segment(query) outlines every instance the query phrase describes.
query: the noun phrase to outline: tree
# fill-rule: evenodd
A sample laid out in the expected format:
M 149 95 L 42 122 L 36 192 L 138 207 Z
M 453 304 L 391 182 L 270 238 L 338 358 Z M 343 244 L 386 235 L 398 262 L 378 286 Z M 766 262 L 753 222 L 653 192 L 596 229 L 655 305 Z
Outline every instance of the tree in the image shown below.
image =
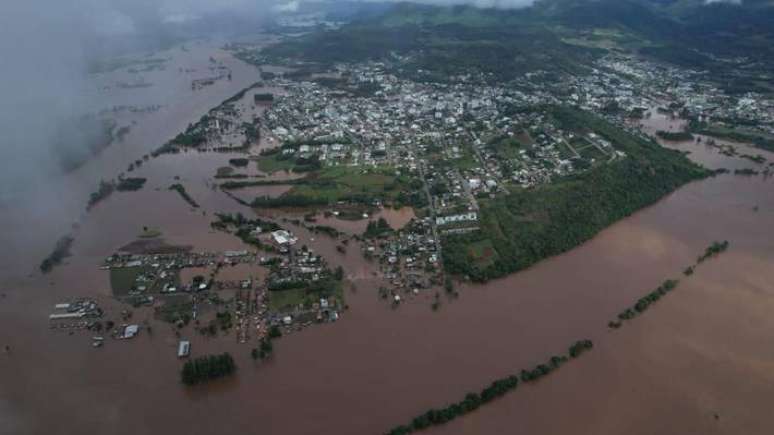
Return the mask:
M 271 339 L 278 338 L 282 336 L 282 332 L 278 326 L 274 325 L 275 326 L 271 326 L 268 332 L 268 337 Z

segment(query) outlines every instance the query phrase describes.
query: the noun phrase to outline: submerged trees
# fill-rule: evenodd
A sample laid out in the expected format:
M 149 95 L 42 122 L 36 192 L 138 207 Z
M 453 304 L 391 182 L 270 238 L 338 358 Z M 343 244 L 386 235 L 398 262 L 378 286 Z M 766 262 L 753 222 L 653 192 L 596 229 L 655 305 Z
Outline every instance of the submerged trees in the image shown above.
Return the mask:
M 219 355 L 209 355 L 200 357 L 187 361 L 184 365 L 181 372 L 181 380 L 186 385 L 193 385 L 233 374 L 236 370 L 236 365 L 231 355 L 227 352 Z

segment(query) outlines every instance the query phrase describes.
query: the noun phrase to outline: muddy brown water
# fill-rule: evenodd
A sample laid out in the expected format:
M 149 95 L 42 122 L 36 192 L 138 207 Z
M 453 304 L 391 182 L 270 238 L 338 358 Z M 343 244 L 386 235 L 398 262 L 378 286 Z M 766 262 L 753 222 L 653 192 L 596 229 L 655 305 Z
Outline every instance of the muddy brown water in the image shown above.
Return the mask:
M 210 185 L 210 177 L 229 155 L 188 153 L 158 159 L 141 168 L 150 179 L 140 192 L 114 195 L 82 219 L 72 257 L 46 277 L 31 272 L 39 260 L 35 250 L 6 245 L 0 306 L 0 344 L 11 348 L 0 356 L 0 434 L 67 434 L 83 432 L 121 434 L 193 433 L 352 434 L 381 433 L 423 411 L 458 399 L 497 378 L 546 360 L 579 338 L 592 338 L 596 349 L 538 383 L 522 388 L 471 414 L 428 433 L 470 434 L 491 433 L 638 433 L 769 433 L 774 425 L 766 400 L 774 395 L 774 316 L 774 233 L 774 181 L 760 177 L 722 176 L 686 185 L 653 206 L 615 224 L 584 245 L 523 272 L 480 286 L 460 285 L 460 299 L 444 302 L 437 313 L 430 309 L 432 294 L 425 294 L 394 310 L 377 298 L 376 268 L 353 249 L 338 254 L 333 239 L 294 227 L 301 241 L 344 268 L 350 282 L 345 293 L 350 307 L 337 323 L 309 328 L 276 341 L 274 358 L 258 365 L 249 358 L 250 345 L 238 344 L 233 336 L 210 340 L 185 328 L 181 337 L 192 339 L 194 355 L 230 351 L 240 367 L 235 378 L 188 390 L 178 383 L 177 337 L 170 326 L 153 321 L 150 309 L 135 309 L 133 322 L 153 324 L 153 330 L 129 341 L 109 340 L 102 349 L 91 348 L 91 333 L 51 331 L 46 318 L 56 302 L 85 295 L 99 300 L 113 320 L 124 307 L 111 299 L 107 273 L 97 268 L 104 257 L 136 238 L 144 225 L 159 229 L 168 243 L 194 246 L 195 250 L 246 249 L 236 238 L 209 228 L 214 210 L 248 211 Z M 677 277 L 713 239 L 732 242 L 726 253 L 701 265 L 694 275 L 640 317 L 615 332 L 607 331 L 607 321 L 667 278 Z M 166 187 L 177 174 L 202 207 L 194 209 Z M 59 234 L 32 220 L 9 227 L 21 231 Z M 739 159 L 715 157 L 726 167 Z

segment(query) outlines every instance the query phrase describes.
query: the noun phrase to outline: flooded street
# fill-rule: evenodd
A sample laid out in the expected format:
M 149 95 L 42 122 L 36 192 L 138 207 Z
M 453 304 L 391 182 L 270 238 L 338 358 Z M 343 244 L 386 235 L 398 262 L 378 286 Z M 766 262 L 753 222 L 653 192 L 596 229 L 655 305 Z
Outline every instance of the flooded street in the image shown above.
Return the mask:
M 774 179 L 726 175 L 691 183 L 648 208 L 609 227 L 588 243 L 512 276 L 480 286 L 460 285 L 460 299 L 443 301 L 437 313 L 430 309 L 432 294 L 426 293 L 394 309 L 377 297 L 377 265 L 366 261 L 353 243 L 346 253 L 338 253 L 334 239 L 292 225 L 300 240 L 345 271 L 348 308 L 338 322 L 309 328 L 276 341 L 274 357 L 260 364 L 249 358 L 250 346 L 185 330 L 195 355 L 231 351 L 239 368 L 235 378 L 187 389 L 179 381 L 180 360 L 175 357 L 178 339 L 172 326 L 154 319 L 148 307 L 134 310 L 134 321 L 151 323 L 153 330 L 130 341 L 111 341 L 101 349 L 91 349 L 89 336 L 49 330 L 47 317 L 55 303 L 72 296 L 96 297 L 110 314 L 125 308 L 111 297 L 108 273 L 97 268 L 105 257 L 136 238 L 144 226 L 159 230 L 167 244 L 190 245 L 196 251 L 248 249 L 236 237 L 210 229 L 214 211 L 252 213 L 212 185 L 212 175 L 234 155 L 190 152 L 153 159 L 135 173 L 149 179 L 142 191 L 116 194 L 81 218 L 84 203 L 96 180 L 124 170 L 128 162 L 154 148 L 227 97 L 255 81 L 257 72 L 215 48 L 206 48 L 231 63 L 233 81 L 219 83 L 181 98 L 177 110 L 154 114 L 134 128 L 124 144 L 107 149 L 67 180 L 47 187 L 65 204 L 52 204 L 33 216 L 2 210 L 2 224 L 33 235 L 33 246 L 13 246 L 14 235 L 4 233 L 3 276 L 7 278 L 0 292 L 0 344 L 11 347 L 0 359 L 0 434 L 158 434 L 165 433 L 378 434 L 429 409 L 456 400 L 496 379 L 565 351 L 575 339 L 593 339 L 594 351 L 535 384 L 523 387 L 472 414 L 427 433 L 451 434 L 516 433 L 544 434 L 563 433 L 621 434 L 683 433 L 764 434 L 774 423 L 766 401 L 774 392 L 774 348 L 771 344 L 774 306 Z M 730 251 L 702 265 L 661 303 L 617 331 L 608 330 L 607 321 L 667 278 L 678 277 L 713 240 L 729 240 Z M 80 219 L 72 257 L 48 275 L 31 274 L 54 241 Z M 691 150 L 690 157 L 711 167 L 757 167 L 755 162 L 723 155 L 703 145 L 680 144 Z M 361 233 L 368 222 L 319 217 L 318 222 L 354 234 Z M 413 217 L 412 209 L 384 210 L 370 218 L 383 217 L 396 229 Z M 194 209 L 168 187 L 178 176 L 200 207 Z M 233 280 L 245 272 L 241 266 L 221 273 Z M 275 186 L 267 186 L 264 194 L 277 194 Z

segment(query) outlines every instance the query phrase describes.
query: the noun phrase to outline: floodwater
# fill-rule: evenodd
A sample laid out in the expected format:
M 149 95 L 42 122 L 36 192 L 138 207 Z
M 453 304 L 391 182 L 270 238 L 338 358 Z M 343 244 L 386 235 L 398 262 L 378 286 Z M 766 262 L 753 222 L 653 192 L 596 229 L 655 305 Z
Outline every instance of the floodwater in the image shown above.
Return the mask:
M 379 208 L 375 213 L 368 214 L 368 217 L 360 219 L 344 219 L 334 215 L 327 216 L 323 213 L 318 213 L 313 216 L 314 221 L 306 222 L 309 225 L 329 226 L 347 235 L 362 235 L 365 231 L 369 222 L 375 222 L 381 218 L 385 219 L 392 229 L 397 230 L 403 228 L 412 219 L 416 217 L 413 208 L 409 207 L 403 207 L 399 209 L 387 208 Z M 268 209 L 259 211 L 259 214 L 265 216 L 277 219 L 284 218 L 296 220 L 304 220 L 305 215 L 307 214 L 306 210 L 298 210 L 288 209 L 282 210 Z M 270 197 L 274 189 L 266 189 L 267 193 Z M 249 199 L 253 198 L 257 195 L 253 194 Z M 269 187 L 280 187 L 278 186 L 266 186 Z
M 144 225 L 159 229 L 167 243 L 193 246 L 195 250 L 246 249 L 236 238 L 209 228 L 213 211 L 249 211 L 210 185 L 216 167 L 227 165 L 228 154 L 187 153 L 159 158 L 145 164 L 138 173 L 150 178 L 144 190 L 132 193 L 117 193 L 81 219 L 71 259 L 48 275 L 30 274 L 50 245 L 40 251 L 6 247 L 0 305 L 0 344 L 11 347 L 0 359 L 0 433 L 45 435 L 79 433 L 144 434 L 179 433 L 378 434 L 425 411 L 458 399 L 500 377 L 544 361 L 578 339 L 592 338 L 596 348 L 543 380 L 508 395 L 470 415 L 430 432 L 454 434 L 509 433 L 551 434 L 556 433 L 620 434 L 685 433 L 769 434 L 774 424 L 767 401 L 774 393 L 774 348 L 770 342 L 774 324 L 774 242 L 774 181 L 760 177 L 721 176 L 687 185 L 653 206 L 615 224 L 581 247 L 544 261 L 526 271 L 480 286 L 460 285 L 460 299 L 443 301 L 440 311 L 431 311 L 432 294 L 425 294 L 393 310 L 377 297 L 376 268 L 353 248 L 338 254 L 333 239 L 293 226 L 301 241 L 344 269 L 351 283 L 345 291 L 349 307 L 338 322 L 309 328 L 276 341 L 273 359 L 257 364 L 249 357 L 250 347 L 229 339 L 208 339 L 186 328 L 181 334 L 192 341 L 194 355 L 225 351 L 232 352 L 240 369 L 235 378 L 188 390 L 178 380 L 177 337 L 171 327 L 155 321 L 149 309 L 135 310 L 133 321 L 153 325 L 153 331 L 129 341 L 108 341 L 102 349 L 92 349 L 90 333 L 68 334 L 49 330 L 47 316 L 54 304 L 69 297 L 88 296 L 98 299 L 111 319 L 124 307 L 111 299 L 107 273 L 97 269 L 103 258 L 137 237 Z M 731 242 L 729 251 L 701 265 L 694 274 L 642 316 L 611 333 L 606 322 L 667 278 L 677 277 L 715 239 Z M 192 208 L 167 187 L 178 175 L 201 208 Z M 5 228 L 60 235 L 37 221 L 20 221 Z M 741 159 L 718 156 L 724 168 Z
M 714 138 L 704 135 L 694 134 L 694 140 L 688 141 L 668 141 L 657 139 L 664 146 L 691 154 L 691 159 L 711 169 L 725 168 L 730 170 L 746 168 L 763 168 L 764 164 L 757 164 L 740 156 L 745 154 L 751 156 L 761 155 L 769 162 L 774 162 L 774 153 L 747 144 L 724 139 Z M 683 119 L 659 112 L 653 107 L 647 113 L 645 118 L 637 121 L 642 131 L 651 136 L 655 137 L 657 131 L 678 132 L 687 130 L 687 121 Z M 731 157 L 718 152 L 719 145 L 735 149 L 737 156 Z M 714 142 L 715 146 L 709 145 Z
M 142 73 L 145 80 L 154 85 L 146 88 L 124 89 L 114 87 L 104 90 L 105 85 L 124 80 L 125 71 L 101 74 L 93 78 L 94 100 L 103 103 L 94 110 L 124 105 L 146 106 L 161 105 L 161 109 L 152 113 L 122 112 L 118 114 L 120 126 L 135 123 L 122 141 L 113 144 L 72 173 L 56 177 L 43 185 L 30 187 L 27 191 L 19 193 L 14 203 L 0 204 L 0 225 L 13 230 L 0 233 L 0 242 L 7 252 L 14 252 L 0 264 L 0 274 L 26 274 L 36 269 L 37 262 L 51 250 L 55 240 L 70 231 L 72 225 L 83 218 L 85 205 L 91 192 L 95 191 L 100 180 L 113 178 L 127 169 L 129 164 L 162 145 L 225 99 L 260 79 L 257 69 L 238 60 L 219 48 L 220 44 L 214 41 L 188 43 L 185 51 L 178 47 L 156 53 L 152 56 L 167 59 L 164 70 Z M 210 76 L 210 56 L 232 70 L 232 80 L 219 80 L 212 85 L 198 90 L 191 90 L 191 80 Z M 169 169 L 172 174 L 185 168 L 181 166 Z M 35 261 L 20 255 L 30 253 Z

